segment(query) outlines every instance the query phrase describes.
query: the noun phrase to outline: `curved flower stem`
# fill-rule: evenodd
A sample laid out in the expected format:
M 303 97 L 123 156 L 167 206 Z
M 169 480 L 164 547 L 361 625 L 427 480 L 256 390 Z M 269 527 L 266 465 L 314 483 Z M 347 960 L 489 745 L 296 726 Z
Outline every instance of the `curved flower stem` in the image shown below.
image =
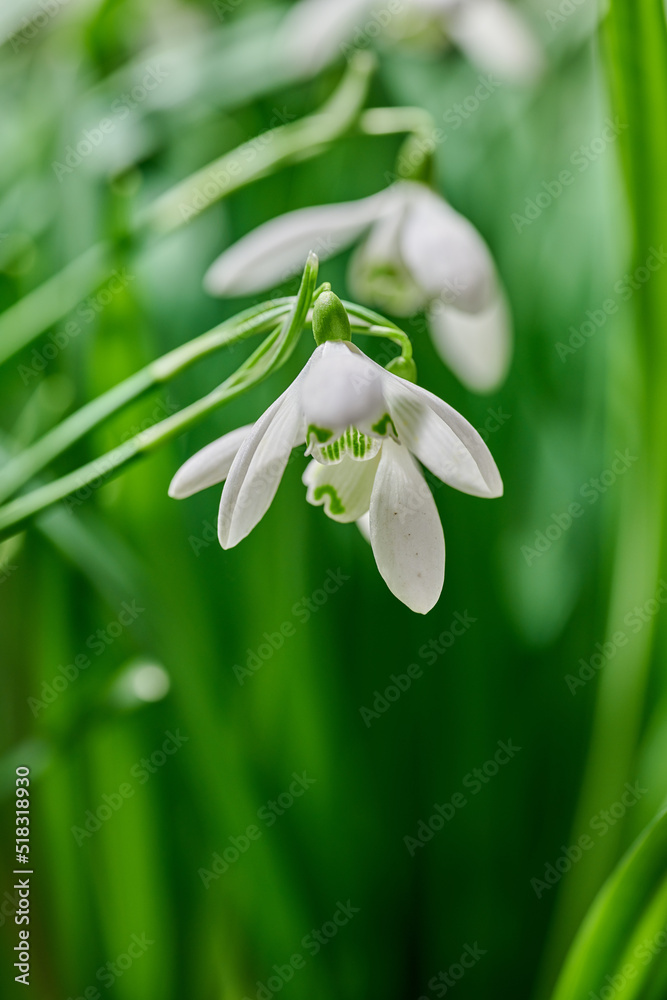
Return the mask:
M 296 122 L 274 128 L 262 136 L 262 147 L 258 148 L 256 138 L 217 159 L 159 197 L 138 219 L 138 227 L 161 234 L 170 232 L 197 215 L 221 198 L 265 175 L 271 170 L 287 165 L 295 160 L 317 155 L 354 126 L 366 97 L 371 76 L 375 68 L 375 59 L 368 53 L 357 53 L 350 63 L 349 68 L 338 89 L 319 111 Z
M 374 311 L 350 302 L 343 301 L 343 304 L 350 317 L 364 321 L 358 324 L 351 323 L 352 332 L 370 336 L 381 337 L 391 340 L 401 348 L 401 356 L 407 360 L 412 360 L 413 350 L 410 338 L 404 331 L 387 319 Z
M 417 180 L 426 180 L 431 168 L 433 152 L 437 144 L 437 127 L 435 121 L 429 112 L 419 107 L 406 107 L 392 108 L 370 108 L 360 116 L 359 130 L 370 135 L 381 135 L 405 132 L 409 134 L 398 153 L 396 173 L 400 178 Z
M 359 130 L 368 135 L 382 135 L 400 133 L 410 133 L 424 137 L 431 134 L 435 127 L 435 122 L 430 113 L 422 107 L 399 107 L 371 108 L 363 112 L 359 119 Z
M 290 297 L 250 309 L 161 357 L 73 413 L 31 446 L 12 459 L 0 472 L 0 503 L 14 494 L 50 462 L 100 424 L 149 392 L 179 375 L 193 364 L 222 348 L 239 342 L 251 336 L 268 332 L 288 313 L 294 300 Z
M 369 52 L 359 52 L 350 62 L 348 70 L 331 98 L 316 112 L 298 121 L 277 127 L 263 134 L 260 146 L 255 138 L 219 158 L 170 189 L 139 214 L 130 232 L 137 238 L 159 237 L 183 225 L 215 203 L 260 178 L 296 160 L 318 155 L 354 127 L 366 98 L 370 81 L 377 62 Z M 83 298 L 101 284 L 108 275 L 114 249 L 108 241 L 92 247 L 43 284 L 30 292 L 0 315 L 0 363 L 5 361 L 62 318 Z
M 199 422 L 203 417 L 242 394 L 253 385 L 263 380 L 287 360 L 297 344 L 311 306 L 317 275 L 318 264 L 316 255 L 311 254 L 306 265 L 299 292 L 281 326 L 275 330 L 238 370 L 213 391 L 184 409 L 142 432 L 77 470 L 31 492 L 0 509 L 0 539 L 13 535 L 35 516 L 54 504 L 65 499 L 84 487 L 94 484 L 100 486 L 138 459 L 146 456 Z

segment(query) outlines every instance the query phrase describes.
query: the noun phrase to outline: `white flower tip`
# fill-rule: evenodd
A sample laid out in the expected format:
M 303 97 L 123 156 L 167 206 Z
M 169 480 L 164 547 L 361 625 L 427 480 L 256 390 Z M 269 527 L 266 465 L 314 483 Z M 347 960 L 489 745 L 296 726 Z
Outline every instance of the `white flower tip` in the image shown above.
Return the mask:
M 224 266 L 220 266 L 221 262 L 220 258 L 217 258 L 206 272 L 203 279 L 203 287 L 206 293 L 212 296 L 223 297 L 228 294 L 232 286 L 227 280 Z
M 177 500 L 186 498 L 187 494 L 180 488 L 178 480 L 178 472 L 172 480 L 168 489 L 168 496 L 173 499 L 177 499 Z
M 192 488 L 188 471 L 186 467 L 191 460 L 188 460 L 176 473 L 173 477 L 168 488 L 168 496 L 173 499 L 180 500 L 185 499 L 197 492 L 197 488 Z
M 498 475 L 497 484 L 491 487 L 489 495 L 489 499 L 494 499 L 501 498 L 504 494 L 504 486 L 502 481 Z

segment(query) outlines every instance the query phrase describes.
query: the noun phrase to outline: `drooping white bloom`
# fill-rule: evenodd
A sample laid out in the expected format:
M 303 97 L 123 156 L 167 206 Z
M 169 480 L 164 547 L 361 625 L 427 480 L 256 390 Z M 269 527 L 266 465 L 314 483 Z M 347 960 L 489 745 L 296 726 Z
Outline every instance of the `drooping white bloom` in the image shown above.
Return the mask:
M 265 223 L 238 241 L 215 261 L 205 276 L 205 289 L 216 295 L 247 294 L 268 289 L 300 270 L 309 250 L 316 245 L 321 259 L 342 251 L 365 234 L 365 238 L 353 256 L 347 278 L 355 298 L 395 315 L 406 316 L 425 309 L 437 352 L 467 386 L 478 392 L 492 391 L 505 378 L 511 355 L 511 325 L 506 300 L 488 247 L 473 225 L 451 207 L 442 197 L 420 182 L 400 181 L 376 195 L 356 201 L 296 210 Z
M 404 0 L 400 5 L 387 5 L 379 12 L 369 0 L 299 0 L 286 17 L 279 43 L 291 65 L 300 65 L 304 72 L 316 73 L 352 47 L 367 47 L 380 33 L 385 38 L 456 44 L 478 69 L 495 74 L 508 82 L 532 81 L 542 71 L 544 59 L 539 43 L 515 4 L 507 0 Z
M 224 479 L 217 531 L 222 548 L 231 548 L 245 538 L 266 512 L 275 495 L 293 448 L 306 442 L 311 461 L 304 474 L 310 504 L 322 505 L 329 518 L 348 523 L 369 514 L 371 543 L 379 571 L 395 596 L 413 610 L 424 614 L 436 604 L 444 582 L 445 550 L 443 531 L 433 498 L 422 474 L 418 461 L 449 486 L 479 497 L 500 497 L 503 484 L 493 458 L 476 430 L 463 417 L 436 396 L 386 371 L 349 342 L 338 340 L 321 344 L 289 388 L 272 404 L 251 428 L 240 428 L 203 449 L 182 466 L 172 482 L 169 495 L 182 498 Z

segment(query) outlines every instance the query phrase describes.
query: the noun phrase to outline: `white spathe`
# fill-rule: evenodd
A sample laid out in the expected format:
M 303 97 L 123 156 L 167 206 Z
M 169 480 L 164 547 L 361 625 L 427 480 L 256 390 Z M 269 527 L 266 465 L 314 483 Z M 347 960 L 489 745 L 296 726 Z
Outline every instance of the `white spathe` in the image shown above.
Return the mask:
M 426 309 L 437 350 L 463 383 L 476 391 L 492 391 L 506 376 L 512 348 L 511 324 L 506 301 L 490 251 L 475 227 L 434 191 L 422 183 L 401 180 L 376 195 L 355 201 L 297 210 L 267 222 L 232 245 L 213 264 L 204 278 L 207 291 L 220 295 L 249 294 L 271 288 L 300 271 L 309 251 L 315 247 L 322 258 L 330 257 L 365 237 L 352 257 L 347 279 L 354 297 L 394 315 L 407 316 Z
M 477 68 L 497 75 L 509 82 L 531 82 L 544 70 L 544 55 L 540 44 L 516 5 L 508 0 L 405 0 L 394 10 L 387 4 L 380 13 L 375 10 L 371 0 L 298 0 L 286 17 L 279 36 L 279 46 L 291 66 L 298 65 L 303 73 L 314 74 L 354 47 L 367 47 L 380 34 L 390 41 L 413 37 L 418 27 L 425 35 L 453 41 Z
M 322 506 L 331 519 L 346 522 L 368 518 L 371 543 L 378 568 L 392 593 L 415 612 L 426 613 L 437 603 L 444 581 L 445 549 L 442 527 L 433 498 L 415 458 L 446 483 L 473 495 L 490 498 L 502 495 L 502 482 L 491 454 L 476 430 L 456 411 L 434 395 L 386 371 L 349 342 L 336 341 L 320 345 L 295 380 L 251 427 L 232 432 L 193 456 L 174 477 L 169 494 L 181 497 L 225 478 L 217 528 L 223 549 L 237 545 L 262 518 L 274 497 L 293 448 L 307 441 L 312 459 L 303 476 L 309 503 Z M 220 466 L 215 472 L 215 456 L 219 456 Z M 327 395 L 324 385 L 333 387 Z

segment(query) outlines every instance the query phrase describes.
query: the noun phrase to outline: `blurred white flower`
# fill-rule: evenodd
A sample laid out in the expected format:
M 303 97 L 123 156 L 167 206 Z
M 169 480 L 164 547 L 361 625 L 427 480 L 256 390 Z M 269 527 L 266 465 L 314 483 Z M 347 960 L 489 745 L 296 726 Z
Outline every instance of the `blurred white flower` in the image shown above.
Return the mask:
M 510 82 L 530 81 L 541 73 L 544 61 L 540 44 L 518 9 L 510 0 L 387 0 L 381 8 L 367 0 L 298 0 L 284 20 L 279 43 L 291 65 L 300 65 L 304 72 L 315 73 L 350 49 L 367 47 L 378 35 L 391 39 L 422 41 L 428 44 L 448 42 L 456 44 L 473 64 L 483 71 L 493 73 Z
M 368 514 L 371 543 L 379 571 L 393 594 L 415 612 L 426 613 L 437 603 L 444 581 L 445 543 L 436 505 L 415 458 L 445 483 L 469 494 L 489 498 L 502 495 L 502 482 L 494 460 L 478 433 L 459 413 L 432 394 L 383 369 L 347 340 L 321 343 L 290 387 L 272 404 L 252 427 L 240 428 L 203 449 L 187 461 L 171 482 L 170 495 L 179 499 L 225 479 L 218 521 L 219 540 L 225 550 L 238 544 L 261 519 L 272 502 L 293 448 L 305 443 L 312 460 L 303 475 L 309 503 L 323 506 L 326 514 L 335 521 L 352 522 Z
M 478 392 L 490 392 L 505 379 L 511 356 L 512 340 L 509 311 L 490 251 L 475 227 L 422 182 L 400 181 L 376 195 L 356 201 L 302 209 L 278 217 L 252 231 L 227 250 L 212 264 L 204 279 L 206 290 L 215 295 L 251 294 L 271 288 L 300 271 L 309 250 L 316 249 L 321 260 L 335 255 L 366 234 L 351 261 L 347 279 L 354 297 L 393 315 L 408 316 L 425 309 L 436 350 L 466 386 Z

